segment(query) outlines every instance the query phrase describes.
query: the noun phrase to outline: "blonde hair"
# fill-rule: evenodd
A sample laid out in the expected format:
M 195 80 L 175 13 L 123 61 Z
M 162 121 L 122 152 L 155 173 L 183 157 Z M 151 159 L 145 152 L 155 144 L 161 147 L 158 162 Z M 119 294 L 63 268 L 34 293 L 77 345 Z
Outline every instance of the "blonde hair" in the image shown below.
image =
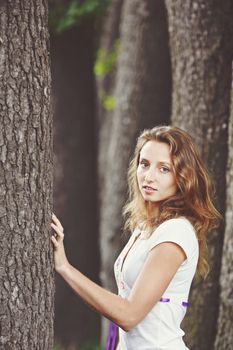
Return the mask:
M 215 207 L 213 203 L 214 188 L 210 176 L 190 135 L 178 127 L 168 126 L 158 126 L 151 129 L 144 130 L 138 138 L 133 158 L 130 163 L 128 171 L 129 198 L 123 210 L 126 220 L 124 229 L 132 231 L 141 223 L 144 223 L 151 234 L 157 226 L 168 219 L 184 216 L 194 225 L 198 239 L 200 252 L 197 270 L 202 277 L 206 277 L 209 271 L 207 239 L 206 236 L 209 231 L 216 227 L 222 216 Z M 154 213 L 150 202 L 144 200 L 141 194 L 138 186 L 136 173 L 139 162 L 140 152 L 142 148 L 147 142 L 152 140 L 164 143 L 169 144 L 173 172 L 176 180 L 177 188 L 176 194 L 162 202 L 159 207 L 159 217 Z

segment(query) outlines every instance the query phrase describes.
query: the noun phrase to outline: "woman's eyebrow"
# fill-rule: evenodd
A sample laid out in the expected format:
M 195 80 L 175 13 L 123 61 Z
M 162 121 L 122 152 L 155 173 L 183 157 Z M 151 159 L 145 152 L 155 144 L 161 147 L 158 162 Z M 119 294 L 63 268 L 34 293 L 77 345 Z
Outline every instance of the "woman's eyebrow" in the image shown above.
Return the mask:
M 171 163 L 169 162 L 163 161 L 159 161 L 160 164 L 165 164 L 171 166 Z
M 165 164 L 169 166 L 171 166 L 171 163 L 167 161 L 158 161 L 158 164 Z M 140 157 L 139 160 L 142 161 L 151 162 L 149 160 L 144 157 Z

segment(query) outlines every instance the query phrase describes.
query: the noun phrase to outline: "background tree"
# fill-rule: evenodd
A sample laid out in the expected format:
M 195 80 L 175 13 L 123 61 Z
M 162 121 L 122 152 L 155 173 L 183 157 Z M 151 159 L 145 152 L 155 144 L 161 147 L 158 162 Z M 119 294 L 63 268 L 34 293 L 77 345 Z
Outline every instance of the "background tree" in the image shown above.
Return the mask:
M 0 267 L 0 298 L 1 302 L 0 323 L 0 349 L 22 350 L 51 350 L 53 345 L 53 315 L 54 293 L 52 248 L 50 240 L 50 230 L 52 198 L 52 120 L 50 105 L 50 82 L 49 41 L 47 20 L 48 14 L 47 3 L 43 1 L 21 0 L 9 0 L 0 2 L 0 92 L 0 121 L 1 125 L 0 136 L 1 171 L 0 210 L 0 230 L 1 234 L 0 251 L 1 262 Z
M 221 292 L 220 295 L 220 304 L 217 328 L 217 334 L 215 344 L 215 350 L 222 350 L 231 349 L 233 342 L 233 331 L 232 327 L 233 307 L 233 276 L 231 272 L 233 263 L 233 237 L 232 233 L 233 221 L 233 212 L 232 208 L 233 202 L 233 171 L 232 173 L 233 165 L 233 94 L 231 94 L 231 110 L 228 135 L 228 155 L 227 178 L 227 190 L 226 211 L 225 216 L 226 224 L 225 229 L 223 250 L 222 259 L 220 281 Z M 233 84 L 232 86 L 232 92 L 233 90 Z
M 51 41 L 53 88 L 55 107 L 55 126 L 54 149 L 55 155 L 54 180 L 54 200 L 56 213 L 60 217 L 65 228 L 66 236 L 65 242 L 67 252 L 70 262 L 91 278 L 98 282 L 99 263 L 98 242 L 97 207 L 97 188 L 95 122 L 94 76 L 92 72 L 94 63 L 94 56 L 93 41 L 94 35 L 93 22 L 88 21 L 57 36 L 53 35 Z M 56 318 L 56 337 L 67 349 L 79 347 L 89 340 L 98 338 L 99 328 L 98 316 L 83 303 L 72 290 L 61 278 L 57 277 Z
M 110 132 L 111 138 L 105 146 L 108 151 L 105 166 L 105 177 L 101 194 L 100 232 L 101 262 L 101 278 L 103 286 L 111 290 L 116 291 L 115 281 L 113 275 L 113 263 L 119 252 L 122 242 L 120 233 L 122 232 L 122 208 L 126 199 L 127 182 L 126 175 L 130 157 L 135 144 L 135 139 L 139 129 L 167 122 L 170 110 L 170 66 L 166 20 L 166 15 L 163 1 L 124 0 L 120 30 L 120 44 L 117 65 L 115 88 L 113 96 L 117 104 L 112 113 L 112 122 Z M 102 331 L 103 341 L 106 337 L 107 327 L 104 319 Z
M 67 255 L 71 263 L 92 279 L 98 282 L 99 267 L 97 201 L 97 181 L 96 158 L 97 158 L 95 128 L 95 86 L 93 70 L 95 55 L 95 34 L 94 27 L 95 19 L 94 15 L 86 18 L 84 12 L 83 16 L 71 20 L 79 7 L 72 8 L 65 6 L 60 1 L 61 12 L 58 11 L 59 7 L 51 7 L 51 50 L 54 104 L 55 113 L 54 124 L 54 153 L 55 157 L 54 176 L 54 195 L 55 211 L 65 227 L 65 242 Z M 66 349 L 79 349 L 87 345 L 98 341 L 100 329 L 100 317 L 86 306 L 58 275 L 56 282 L 57 291 L 56 296 L 56 303 L 55 332 L 56 342 Z M 60 14 L 59 18 L 54 19 L 56 12 Z
M 230 1 L 216 2 L 199 0 L 194 2 L 190 1 L 176 1 L 166 1 L 168 11 L 170 39 L 173 74 L 173 88 L 172 123 L 190 132 L 199 146 L 201 153 L 211 170 L 216 185 L 217 205 L 221 213 L 224 214 L 225 208 L 226 191 L 225 176 L 227 157 L 227 134 L 229 113 L 231 78 L 232 45 L 228 25 L 232 14 Z M 188 345 L 194 350 L 200 350 L 213 349 L 217 325 L 219 292 L 219 275 L 220 271 L 223 240 L 224 224 L 216 231 L 212 232 L 209 236 L 211 267 L 211 273 L 205 282 L 196 281 L 192 287 L 190 312 L 185 320 L 185 327 L 188 331 Z M 206 317 L 207 313 L 212 317 Z
M 110 141 L 113 116 L 113 110 L 115 106 L 114 92 L 115 86 L 116 68 L 118 53 L 120 38 L 119 28 L 121 19 L 121 15 L 123 0 L 113 0 L 106 10 L 102 22 L 102 26 L 99 35 L 97 55 L 95 65 L 95 66 L 97 101 L 96 111 L 98 128 L 97 129 L 98 155 L 98 180 L 99 186 L 98 191 L 100 204 L 103 197 L 103 192 L 106 173 L 105 169 L 107 162 L 108 145 Z

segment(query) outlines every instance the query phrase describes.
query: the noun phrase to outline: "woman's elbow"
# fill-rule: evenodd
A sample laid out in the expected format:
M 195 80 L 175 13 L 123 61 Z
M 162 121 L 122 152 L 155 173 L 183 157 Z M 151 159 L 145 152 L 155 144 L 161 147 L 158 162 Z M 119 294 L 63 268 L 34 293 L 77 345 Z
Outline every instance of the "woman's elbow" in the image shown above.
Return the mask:
M 125 331 L 126 332 L 128 332 L 132 330 L 139 322 L 137 319 L 132 316 L 128 315 L 125 315 L 124 321 L 123 319 L 120 323 L 119 321 L 119 327 Z
M 135 309 L 134 305 L 132 305 L 132 303 L 127 300 L 125 300 L 124 308 L 122 308 L 120 313 L 119 314 L 119 318 L 117 321 L 118 326 L 126 332 L 128 332 L 132 330 L 140 321 L 141 319 L 138 313 Z
M 127 332 L 131 331 L 134 327 L 131 325 L 126 324 L 119 327 L 126 332 Z

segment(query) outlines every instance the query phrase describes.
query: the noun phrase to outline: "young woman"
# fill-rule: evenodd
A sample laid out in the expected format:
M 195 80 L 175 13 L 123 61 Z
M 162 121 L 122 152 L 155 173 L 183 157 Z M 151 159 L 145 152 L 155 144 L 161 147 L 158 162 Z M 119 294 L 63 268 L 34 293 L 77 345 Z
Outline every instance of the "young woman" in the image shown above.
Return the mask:
M 119 341 L 117 349 L 122 350 L 178 350 L 187 349 L 182 338 L 184 334 L 180 327 L 186 311 L 191 283 L 197 269 L 204 278 L 208 272 L 206 234 L 216 225 L 220 217 L 212 202 L 213 191 L 208 173 L 190 136 L 180 128 L 169 126 L 160 126 L 143 132 L 138 139 L 134 156 L 130 164 L 128 175 L 130 197 L 124 209 L 124 213 L 127 217 L 125 229 L 132 232 L 130 239 L 116 261 L 114 267 L 115 275 L 119 293 L 116 295 L 94 283 L 79 271 L 69 264 L 65 254 L 63 243 L 64 235 L 62 225 L 54 214 L 52 226 L 56 233 L 51 239 L 54 246 L 55 269 L 84 301 L 104 316 L 119 326 Z

